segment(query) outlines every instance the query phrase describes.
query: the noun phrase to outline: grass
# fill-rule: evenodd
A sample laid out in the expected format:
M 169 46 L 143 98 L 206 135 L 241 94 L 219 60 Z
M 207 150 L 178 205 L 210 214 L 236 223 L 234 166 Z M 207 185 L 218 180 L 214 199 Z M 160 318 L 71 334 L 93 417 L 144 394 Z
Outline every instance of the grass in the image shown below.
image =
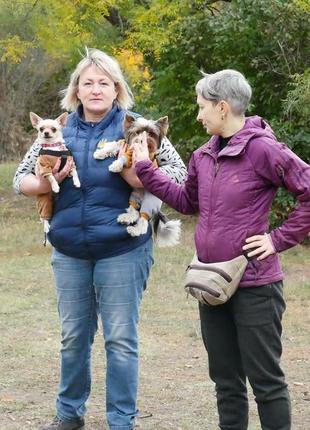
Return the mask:
M 54 413 L 54 398 L 57 391 L 59 367 L 59 331 L 53 278 L 49 263 L 51 249 L 42 247 L 42 226 L 38 221 L 34 201 L 14 194 L 10 185 L 16 166 L 12 163 L 0 165 L 0 327 L 1 349 L 0 372 L 0 430 L 20 430 L 37 429 L 40 424 L 50 420 Z M 181 217 L 183 224 L 182 244 L 172 250 L 155 248 L 155 262 L 142 305 L 140 328 L 140 349 L 141 353 L 139 405 L 142 414 L 153 414 L 148 418 L 140 418 L 141 430 L 187 430 L 216 429 L 217 419 L 213 383 L 208 379 L 207 358 L 201 341 L 197 305 L 194 299 L 187 299 L 183 289 L 184 271 L 192 255 L 195 217 Z M 310 248 L 298 246 L 282 254 L 282 261 L 286 276 L 285 294 L 287 303 L 287 311 L 285 315 L 283 342 L 284 346 L 283 363 L 292 396 L 294 430 L 303 430 L 310 428 L 309 405 L 310 378 L 309 374 L 310 354 L 310 291 L 309 274 Z M 93 430 L 105 429 L 104 406 L 104 379 L 105 363 L 101 328 L 94 344 L 92 394 L 88 403 L 87 428 Z M 256 430 L 260 428 L 253 396 L 250 395 L 250 430 Z

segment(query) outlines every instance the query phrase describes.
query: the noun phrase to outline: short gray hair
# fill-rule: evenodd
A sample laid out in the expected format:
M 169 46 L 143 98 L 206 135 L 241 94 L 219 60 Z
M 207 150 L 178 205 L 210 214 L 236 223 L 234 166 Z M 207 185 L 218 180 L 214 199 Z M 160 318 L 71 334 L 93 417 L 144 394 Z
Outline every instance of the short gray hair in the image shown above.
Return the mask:
M 243 74 L 235 70 L 227 69 L 216 72 L 213 74 L 202 73 L 204 77 L 197 82 L 196 87 L 196 93 L 202 96 L 204 99 L 216 102 L 223 100 L 230 104 L 233 114 L 241 115 L 245 112 L 249 104 L 252 94 L 252 90 L 250 85 Z
M 79 79 L 83 71 L 90 66 L 95 65 L 105 73 L 115 84 L 118 92 L 116 102 L 120 108 L 127 109 L 133 106 L 134 101 L 132 93 L 130 88 L 126 81 L 118 63 L 117 60 L 100 50 L 85 47 L 85 55 L 77 65 L 75 69 L 71 75 L 68 87 L 60 92 L 63 96 L 61 103 L 62 108 L 69 111 L 75 111 L 81 103 L 77 96 Z

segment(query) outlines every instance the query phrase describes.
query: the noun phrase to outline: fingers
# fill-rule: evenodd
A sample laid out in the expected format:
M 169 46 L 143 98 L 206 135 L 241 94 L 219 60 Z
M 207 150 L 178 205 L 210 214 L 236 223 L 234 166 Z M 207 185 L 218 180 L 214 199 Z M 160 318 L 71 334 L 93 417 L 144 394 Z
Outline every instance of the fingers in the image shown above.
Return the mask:
M 58 173 L 61 163 L 61 157 L 58 157 L 56 162 L 52 170 L 52 174 L 55 176 L 56 173 Z
M 59 171 L 60 166 L 61 162 L 61 158 L 59 158 L 55 164 L 55 165 L 52 172 L 57 182 L 60 183 L 69 175 L 72 169 L 73 165 L 73 160 L 71 159 L 67 159 L 65 164 L 61 171 Z
M 274 254 L 276 252 L 274 248 L 273 244 L 269 235 L 265 234 L 266 235 L 258 235 L 252 236 L 246 239 L 246 245 L 243 246 L 243 250 L 248 250 L 254 248 L 256 248 L 247 253 L 248 257 L 252 257 L 258 255 L 257 260 L 262 260 L 270 255 Z
M 118 154 L 118 158 L 120 158 L 124 155 L 128 148 L 128 146 L 126 142 L 125 142 L 121 144 L 120 147 Z
M 136 162 L 149 159 L 149 154 L 147 142 L 147 136 L 146 132 L 143 132 L 143 133 L 135 137 L 134 142 L 133 140 L 134 152 L 134 162 Z

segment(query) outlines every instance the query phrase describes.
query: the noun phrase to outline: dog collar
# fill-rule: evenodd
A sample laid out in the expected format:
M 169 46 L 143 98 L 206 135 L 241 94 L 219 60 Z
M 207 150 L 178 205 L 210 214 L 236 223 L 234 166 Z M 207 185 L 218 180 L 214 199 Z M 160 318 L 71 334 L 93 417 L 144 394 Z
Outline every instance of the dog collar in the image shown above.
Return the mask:
M 57 142 L 59 143 L 52 143 L 48 144 L 42 143 L 41 146 L 42 148 L 57 147 L 61 146 L 63 143 L 61 142 Z

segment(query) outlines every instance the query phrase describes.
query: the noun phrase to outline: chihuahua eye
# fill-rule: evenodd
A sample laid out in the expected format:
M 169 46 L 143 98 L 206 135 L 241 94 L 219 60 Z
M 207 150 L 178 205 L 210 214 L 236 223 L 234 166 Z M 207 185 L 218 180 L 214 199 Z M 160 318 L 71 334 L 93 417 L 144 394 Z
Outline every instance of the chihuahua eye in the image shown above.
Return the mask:
M 41 133 L 42 132 L 44 131 L 44 127 L 40 127 L 39 129 Z
M 55 127 L 51 127 L 53 128 L 51 129 L 54 134 L 56 132 L 56 128 Z

